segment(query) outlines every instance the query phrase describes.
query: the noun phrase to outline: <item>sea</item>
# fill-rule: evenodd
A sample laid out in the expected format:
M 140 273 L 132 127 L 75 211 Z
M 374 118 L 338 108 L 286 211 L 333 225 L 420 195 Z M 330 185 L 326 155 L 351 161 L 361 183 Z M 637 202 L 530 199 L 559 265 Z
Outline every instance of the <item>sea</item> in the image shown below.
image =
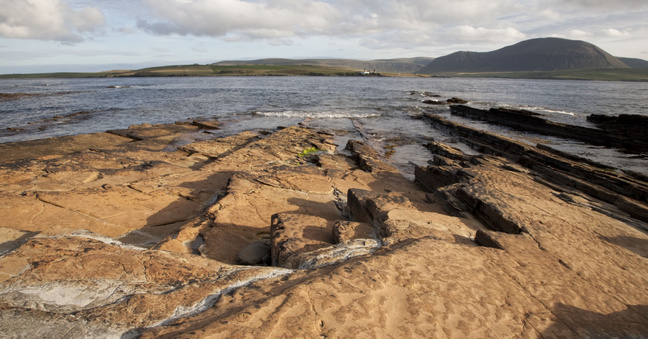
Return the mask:
M 431 157 L 422 144 L 432 140 L 444 142 L 470 153 L 474 152 L 455 137 L 433 128 L 421 117 L 425 111 L 478 128 L 502 134 L 532 144 L 543 144 L 617 168 L 635 171 L 648 175 L 648 154 L 626 154 L 621 151 L 588 145 L 575 141 L 511 130 L 507 128 L 452 116 L 447 105 L 431 105 L 422 102 L 426 100 L 444 101 L 454 97 L 468 101 L 469 106 L 481 108 L 502 107 L 527 110 L 542 114 L 549 120 L 594 128 L 585 118 L 591 114 L 615 115 L 624 114 L 648 115 L 648 82 L 623 82 L 548 80 L 395 77 L 360 77 L 191 77 L 0 80 L 0 93 L 34 94 L 0 101 L 0 143 L 30 140 L 127 128 L 131 125 L 146 123 L 170 123 L 195 119 L 213 119 L 221 122 L 222 128 L 208 137 L 226 136 L 246 130 L 272 129 L 298 123 L 335 132 L 342 149 L 347 139 L 362 138 L 376 148 L 385 150 L 386 157 L 410 176 L 414 164 L 423 165 Z

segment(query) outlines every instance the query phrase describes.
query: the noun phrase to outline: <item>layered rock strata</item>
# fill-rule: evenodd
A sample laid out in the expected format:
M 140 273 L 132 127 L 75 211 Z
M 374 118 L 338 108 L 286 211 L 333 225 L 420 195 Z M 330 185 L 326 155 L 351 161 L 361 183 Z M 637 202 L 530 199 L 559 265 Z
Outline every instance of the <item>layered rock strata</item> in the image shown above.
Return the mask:
M 648 184 L 639 177 L 605 169 L 602 165 L 592 164 L 564 154 L 542 145 L 535 147 L 501 136 L 464 126 L 432 114 L 425 114 L 426 119 L 434 126 L 445 129 L 461 137 L 463 141 L 483 153 L 500 156 L 534 171 L 538 180 L 553 184 L 561 190 L 575 189 L 615 206 L 633 217 L 648 222 Z M 421 179 L 424 184 L 426 180 L 439 180 L 452 181 L 453 173 L 447 174 L 446 167 L 440 167 L 431 171 L 446 172 L 446 174 L 437 173 L 428 177 L 433 179 Z M 433 151 L 440 147 L 433 143 L 427 146 Z M 450 155 L 450 158 L 461 159 L 463 158 Z
M 219 124 L 143 125 L 120 131 L 4 145 L 0 149 L 0 208 L 4 217 L 0 229 L 0 323 L 5 337 L 143 337 L 353 337 L 357 336 L 428 337 L 640 337 L 648 334 L 648 236 L 645 231 L 646 183 L 637 178 L 612 173 L 561 155 L 427 116 L 434 125 L 452 132 L 484 154 L 472 157 L 442 143 L 429 143 L 430 166 L 416 168 L 416 182 L 409 181 L 363 141 L 351 140 L 347 145 L 348 154 L 338 153 L 332 134 L 299 126 L 220 137 L 211 130 Z
M 648 118 L 641 116 L 631 116 L 627 115 L 615 118 L 611 117 L 607 118 L 598 116 L 589 117 L 588 121 L 599 122 L 606 129 L 597 129 L 554 122 L 544 118 L 540 114 L 528 111 L 499 108 L 492 108 L 488 110 L 478 109 L 463 105 L 453 105 L 450 109 L 452 114 L 502 125 L 525 131 L 583 141 L 593 145 L 621 148 L 633 153 L 648 152 Z

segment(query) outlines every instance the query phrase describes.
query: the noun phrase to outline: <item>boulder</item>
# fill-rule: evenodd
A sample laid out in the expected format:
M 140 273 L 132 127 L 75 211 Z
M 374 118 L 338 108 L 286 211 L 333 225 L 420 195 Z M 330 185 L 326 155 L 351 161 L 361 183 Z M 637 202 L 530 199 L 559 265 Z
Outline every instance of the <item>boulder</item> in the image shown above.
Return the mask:
M 327 225 L 327 220 L 316 216 L 295 214 L 280 213 L 272 216 L 270 248 L 272 265 L 288 268 L 297 268 L 301 265 L 300 255 L 322 248 L 333 245 L 331 229 Z
M 270 263 L 270 248 L 269 244 L 264 241 L 255 241 L 243 248 L 238 254 L 238 259 L 241 264 L 248 265 L 260 265 L 264 264 L 266 265 Z
M 345 221 L 337 221 L 333 227 L 333 242 L 337 244 L 346 242 L 351 240 L 360 239 L 377 239 L 376 232 L 373 226 L 367 223 L 362 223 L 343 220 Z

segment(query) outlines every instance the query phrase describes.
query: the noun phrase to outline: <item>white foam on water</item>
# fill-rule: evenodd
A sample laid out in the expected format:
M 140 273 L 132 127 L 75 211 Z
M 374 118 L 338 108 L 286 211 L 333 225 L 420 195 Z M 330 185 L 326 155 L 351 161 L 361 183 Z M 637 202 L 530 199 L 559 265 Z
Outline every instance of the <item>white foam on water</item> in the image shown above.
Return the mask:
M 546 108 L 545 107 L 533 106 L 522 105 L 520 106 L 510 107 L 514 109 L 526 110 L 538 113 L 542 113 L 563 114 L 573 116 L 575 116 L 579 114 L 573 112 L 562 110 L 558 110 Z
M 290 110 L 286 111 L 266 112 L 258 111 L 253 114 L 269 117 L 275 117 L 298 118 L 310 118 L 333 119 L 363 118 L 380 117 L 382 114 L 377 113 L 339 113 L 327 111 L 314 112 L 300 111 L 293 111 Z

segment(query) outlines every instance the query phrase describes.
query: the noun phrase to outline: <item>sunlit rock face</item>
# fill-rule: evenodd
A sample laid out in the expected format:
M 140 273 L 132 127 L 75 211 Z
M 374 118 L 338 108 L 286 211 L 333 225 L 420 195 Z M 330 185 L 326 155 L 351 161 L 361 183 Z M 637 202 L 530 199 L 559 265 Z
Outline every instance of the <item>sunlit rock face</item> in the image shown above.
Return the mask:
M 482 154 L 472 156 L 438 142 L 428 143 L 430 165 L 416 167 L 414 183 L 385 161 L 385 151 L 355 139 L 345 148 L 334 144 L 335 134 L 293 125 L 276 131 L 257 131 L 217 138 L 210 132 L 218 123 L 134 126 L 127 130 L 14 144 L 1 148 L 0 185 L 0 324 L 6 337 L 106 337 L 115 338 L 284 336 L 299 337 L 352 337 L 364 335 L 402 337 L 640 337 L 648 334 L 648 250 L 645 220 L 647 184 L 639 178 L 598 168 L 541 148 L 520 144 L 430 116 L 420 122 L 451 130 Z

